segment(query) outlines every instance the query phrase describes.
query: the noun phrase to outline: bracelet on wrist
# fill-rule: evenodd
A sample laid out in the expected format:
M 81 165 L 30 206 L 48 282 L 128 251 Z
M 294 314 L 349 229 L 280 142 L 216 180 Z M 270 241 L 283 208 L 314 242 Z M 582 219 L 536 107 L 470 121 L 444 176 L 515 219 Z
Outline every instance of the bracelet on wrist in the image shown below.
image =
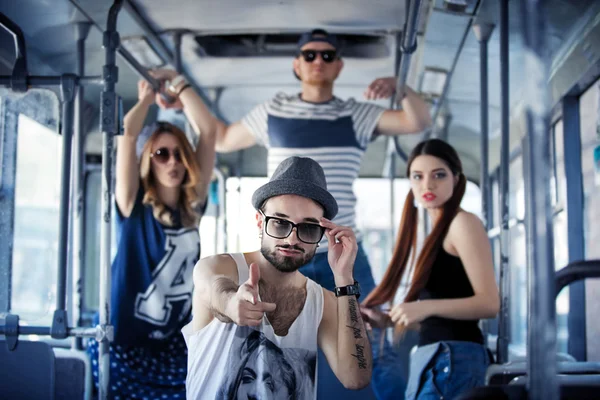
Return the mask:
M 184 76 L 180 75 L 178 75 L 170 81 L 166 81 L 166 89 L 175 94 L 177 91 L 178 93 L 177 88 L 180 84 L 186 84 L 187 82 Z
M 176 96 L 178 97 L 180 96 L 182 92 L 191 87 L 191 85 L 190 83 L 186 83 L 186 84 L 182 86 L 182 88 L 177 91 Z

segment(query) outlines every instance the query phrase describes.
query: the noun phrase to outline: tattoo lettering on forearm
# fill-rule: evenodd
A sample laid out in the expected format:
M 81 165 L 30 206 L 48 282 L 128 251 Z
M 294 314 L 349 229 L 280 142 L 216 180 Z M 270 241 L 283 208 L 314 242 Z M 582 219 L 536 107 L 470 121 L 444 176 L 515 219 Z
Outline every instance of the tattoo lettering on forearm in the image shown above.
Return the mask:
M 356 345 L 356 354 L 352 354 L 352 356 L 356 358 L 358 362 L 358 365 L 359 369 L 367 369 L 367 362 L 366 358 L 364 354 L 364 346 L 357 344 Z
M 362 339 L 363 337 L 360 328 L 352 327 L 354 326 L 347 325 L 347 327 L 351 329 L 353 332 L 354 338 L 357 339 Z
M 349 302 L 349 308 L 350 318 L 351 322 L 356 323 L 358 323 L 358 311 L 357 307 L 356 300 L 350 297 Z

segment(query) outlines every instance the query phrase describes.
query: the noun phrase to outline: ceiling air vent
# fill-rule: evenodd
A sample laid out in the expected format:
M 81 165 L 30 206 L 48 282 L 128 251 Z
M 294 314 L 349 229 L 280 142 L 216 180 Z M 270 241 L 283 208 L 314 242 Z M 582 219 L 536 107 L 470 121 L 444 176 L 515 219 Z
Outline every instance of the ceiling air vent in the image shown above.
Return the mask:
M 280 57 L 295 56 L 297 52 L 296 45 L 300 34 L 221 34 L 219 35 L 200 35 L 195 38 L 199 46 L 197 50 L 200 56 L 219 57 Z M 337 34 L 339 40 L 342 44 L 342 56 L 350 58 L 378 58 L 390 56 L 394 38 L 384 35 L 350 34 Z

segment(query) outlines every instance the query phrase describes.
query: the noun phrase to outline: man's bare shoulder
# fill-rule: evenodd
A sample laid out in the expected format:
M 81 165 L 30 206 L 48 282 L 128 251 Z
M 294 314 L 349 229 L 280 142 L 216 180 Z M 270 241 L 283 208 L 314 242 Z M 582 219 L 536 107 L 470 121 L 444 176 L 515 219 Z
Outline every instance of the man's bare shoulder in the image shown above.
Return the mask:
M 206 275 L 225 275 L 234 278 L 237 282 L 237 264 L 230 254 L 217 254 L 200 259 L 196 264 L 194 268 L 194 275 L 196 279 Z

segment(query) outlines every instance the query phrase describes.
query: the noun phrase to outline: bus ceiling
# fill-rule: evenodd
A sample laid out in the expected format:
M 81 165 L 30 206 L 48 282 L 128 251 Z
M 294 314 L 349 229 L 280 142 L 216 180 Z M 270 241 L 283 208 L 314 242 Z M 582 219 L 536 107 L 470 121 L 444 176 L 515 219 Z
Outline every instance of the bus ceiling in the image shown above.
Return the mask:
M 341 0 L 322 2 L 319 6 L 301 1 L 274 2 L 265 0 L 255 1 L 250 9 L 237 0 L 209 8 L 205 2 L 183 1 L 175 8 L 160 0 L 124 1 L 118 25 L 121 42 L 118 52 L 119 82 L 116 89 L 127 109 L 136 99 L 136 80 L 142 77 L 149 79 L 145 69 L 159 67 L 177 67 L 191 80 L 215 113 L 224 121 L 236 121 L 255 105 L 279 91 L 298 90 L 298 83 L 290 72 L 295 40 L 301 31 L 319 26 L 339 34 L 346 46 L 344 70 L 336 82 L 336 94 L 341 97 L 362 97 L 363 90 L 374 78 L 393 74 L 398 60 L 397 54 L 411 2 L 394 0 L 378 1 L 376 7 Z M 479 92 L 479 44 L 473 32 L 473 25 L 499 24 L 499 3 L 495 1 L 422 0 L 416 27 L 417 49 L 411 57 L 406 82 L 428 98 L 437 117 L 435 130 L 423 134 L 448 139 L 467 161 L 465 167 L 468 178 L 478 183 L 481 168 L 478 147 L 470 144 L 480 139 L 481 125 L 478 110 L 481 103 Z M 101 76 L 103 63 L 102 36 L 110 3 L 73 0 L 48 3 L 31 0 L 22 0 L 18 9 L 9 0 L 0 0 L 0 6 L 4 13 L 25 30 L 31 74 L 43 75 L 75 70 L 76 22 L 92 23 L 92 30 L 86 41 L 86 75 Z M 565 93 L 585 90 L 593 73 L 575 82 L 569 71 L 590 71 L 600 52 L 591 43 L 599 28 L 594 16 L 599 3 L 588 0 L 575 2 L 549 1 L 549 49 L 553 57 L 551 79 L 553 103 Z M 491 171 L 500 163 L 500 125 L 500 37 L 498 29 L 493 29 L 488 44 L 489 151 L 488 163 Z M 509 64 L 511 125 L 518 126 L 520 93 L 525 86 L 523 44 L 517 34 L 509 34 L 510 50 Z M 368 149 L 360 176 L 377 177 L 389 172 L 389 157 L 379 156 L 394 151 L 385 140 L 379 139 Z M 85 126 L 88 131 L 86 151 L 91 155 L 101 153 L 97 106 L 98 88 L 85 91 L 86 100 L 96 117 Z M 251 161 L 262 155 L 260 149 L 249 149 L 241 173 L 250 176 L 266 176 L 266 167 Z M 510 29 L 515 32 L 520 23 L 519 7 L 512 5 L 508 8 Z M 418 138 L 399 138 L 395 146 L 403 150 L 411 148 Z M 0 59 L 12 66 L 12 48 L 0 49 Z M 520 147 L 520 136 L 511 128 L 510 150 Z M 233 166 L 238 160 L 238 155 L 223 155 L 222 161 Z M 395 176 L 404 176 L 404 163 L 395 162 Z

